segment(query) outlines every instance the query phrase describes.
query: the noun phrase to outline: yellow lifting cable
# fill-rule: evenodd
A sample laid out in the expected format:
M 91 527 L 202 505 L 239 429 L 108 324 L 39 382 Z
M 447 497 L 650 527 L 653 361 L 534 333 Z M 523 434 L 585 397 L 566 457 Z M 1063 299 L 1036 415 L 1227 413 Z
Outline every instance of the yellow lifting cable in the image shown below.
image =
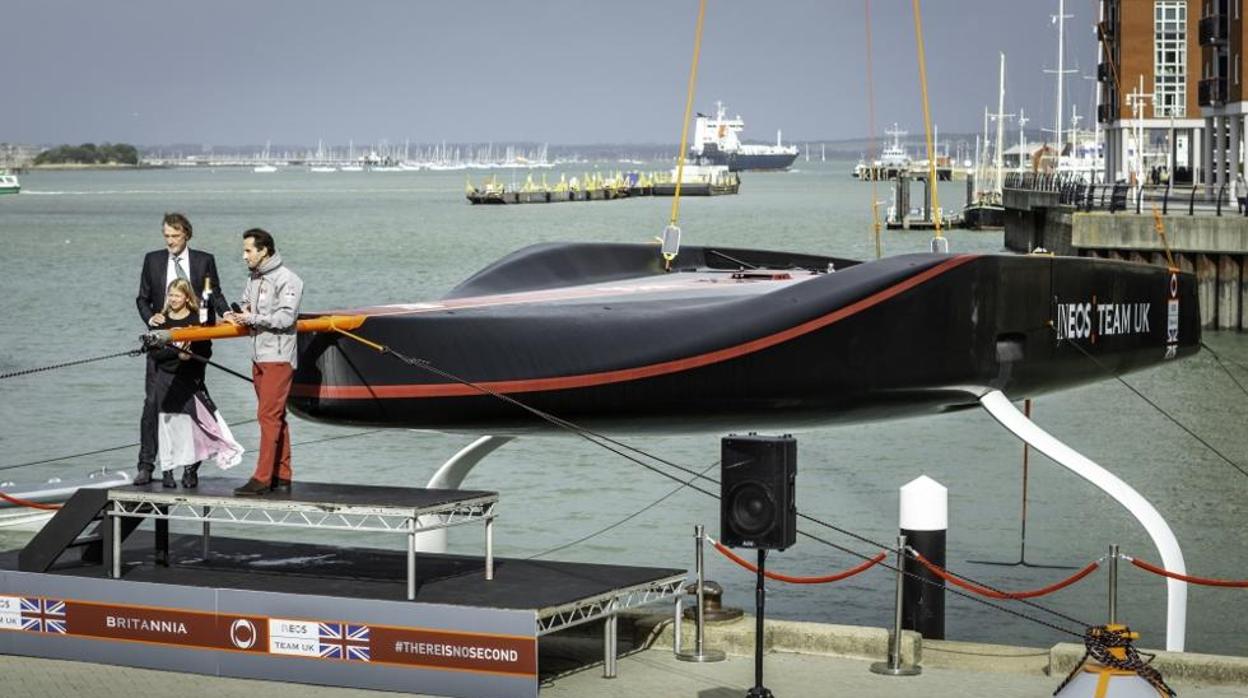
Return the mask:
M 929 166 L 929 182 L 932 194 L 932 205 L 934 209 L 935 237 L 933 244 L 933 252 L 937 249 L 938 245 L 937 241 L 943 240 L 942 236 L 940 208 L 938 193 L 935 156 L 933 150 L 931 120 L 928 95 L 924 45 L 921 22 L 921 15 L 919 0 L 912 0 L 921 88 L 925 132 L 926 148 Z
M 1166 235 L 1164 222 L 1160 212 L 1154 203 L 1152 209 L 1154 224 L 1154 228 L 1161 241 L 1168 263 L 1168 267 L 1170 271 L 1178 271 L 1178 267 L 1175 263 Z
M 866 22 L 866 68 L 869 123 L 869 134 L 868 157 L 871 163 L 875 161 L 876 149 L 875 119 L 872 58 L 871 9 L 869 0 L 864 0 L 864 6 Z M 881 258 L 882 253 L 881 245 L 878 190 L 876 177 L 871 175 L 871 202 L 872 224 L 875 253 L 877 259 Z M 867 170 L 862 173 L 866 174 Z
M 675 257 L 679 246 L 679 238 L 680 230 L 678 224 L 681 189 L 687 144 L 687 134 L 694 98 L 707 0 L 700 0 L 696 26 L 693 53 L 687 89 L 687 95 L 682 124 L 680 147 L 678 153 L 676 179 L 673 196 L 671 213 L 668 226 L 664 231 L 662 240 L 664 260 L 668 268 Z

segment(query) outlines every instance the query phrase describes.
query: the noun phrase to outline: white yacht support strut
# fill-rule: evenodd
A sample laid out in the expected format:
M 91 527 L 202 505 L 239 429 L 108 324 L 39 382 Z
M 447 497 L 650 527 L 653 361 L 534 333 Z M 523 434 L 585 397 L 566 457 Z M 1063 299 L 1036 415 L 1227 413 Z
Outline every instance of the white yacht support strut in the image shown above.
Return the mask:
M 1158 550 L 1165 569 L 1186 575 L 1185 562 L 1178 542 L 1171 529 L 1154 507 L 1136 491 L 1116 476 L 1050 435 L 1021 413 L 1002 392 L 993 390 L 979 398 L 984 408 L 1004 427 L 1057 463 L 1097 486 L 1129 511 L 1144 527 Z M 1167 605 L 1166 650 L 1183 652 L 1185 643 L 1187 583 L 1173 579 L 1167 579 Z
M 478 463 L 495 450 L 512 440 L 512 436 L 487 436 L 479 438 L 459 451 L 442 465 L 424 486 L 428 489 L 458 489 L 468 474 Z M 447 528 L 441 528 L 416 534 L 416 550 L 423 552 L 445 553 L 447 545 Z M 420 524 L 425 525 L 424 517 L 420 517 Z

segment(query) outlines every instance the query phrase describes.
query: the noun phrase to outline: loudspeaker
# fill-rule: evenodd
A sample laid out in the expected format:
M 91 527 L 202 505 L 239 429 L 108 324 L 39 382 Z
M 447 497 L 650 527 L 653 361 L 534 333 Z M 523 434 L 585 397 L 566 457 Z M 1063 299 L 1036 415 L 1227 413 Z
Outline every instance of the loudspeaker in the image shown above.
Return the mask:
M 784 550 L 796 542 L 796 507 L 794 494 L 796 473 L 796 440 L 791 436 L 762 436 L 751 434 L 745 436 L 731 435 L 722 439 L 721 470 L 721 517 L 720 540 L 725 546 L 777 550 Z

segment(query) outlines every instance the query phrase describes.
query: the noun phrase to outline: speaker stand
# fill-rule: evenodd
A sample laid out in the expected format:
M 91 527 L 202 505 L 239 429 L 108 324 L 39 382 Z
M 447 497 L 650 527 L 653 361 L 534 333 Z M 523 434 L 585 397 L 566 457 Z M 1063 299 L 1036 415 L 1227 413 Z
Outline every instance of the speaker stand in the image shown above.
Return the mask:
M 765 592 L 764 584 L 766 549 L 758 549 L 758 556 L 756 590 L 756 626 L 755 649 L 755 685 L 746 693 L 746 698 L 773 698 L 772 692 L 763 685 L 763 654 L 764 634 Z

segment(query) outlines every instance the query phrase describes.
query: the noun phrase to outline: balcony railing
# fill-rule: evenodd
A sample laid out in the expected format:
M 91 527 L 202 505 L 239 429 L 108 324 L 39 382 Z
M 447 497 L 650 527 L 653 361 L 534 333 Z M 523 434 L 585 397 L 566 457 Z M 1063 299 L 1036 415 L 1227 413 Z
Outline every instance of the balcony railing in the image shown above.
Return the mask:
M 1229 31 L 1228 17 L 1224 15 L 1212 15 L 1199 20 L 1199 45 L 1204 46 L 1227 44 Z
M 1227 80 L 1224 78 L 1207 78 L 1200 81 L 1198 87 L 1198 102 L 1200 106 L 1219 106 L 1225 103 L 1227 98 Z

